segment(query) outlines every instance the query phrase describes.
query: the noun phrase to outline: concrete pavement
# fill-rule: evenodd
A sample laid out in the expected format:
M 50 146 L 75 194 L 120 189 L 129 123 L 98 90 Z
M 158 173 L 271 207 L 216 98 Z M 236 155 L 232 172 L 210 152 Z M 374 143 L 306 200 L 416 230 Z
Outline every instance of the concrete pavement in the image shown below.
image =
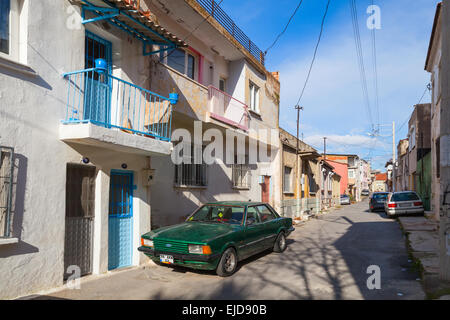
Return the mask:
M 367 201 L 348 206 L 309 221 L 296 229 L 289 238 L 287 250 L 281 254 L 266 252 L 241 263 L 237 272 L 229 278 L 221 278 L 210 272 L 151 265 L 141 268 L 116 273 L 90 281 L 83 281 L 79 290 L 64 290 L 35 298 L 42 299 L 424 299 L 425 295 L 418 279 L 419 275 L 408 258 L 405 239 L 397 222 L 388 218 L 382 213 L 369 213 Z M 368 290 L 366 282 L 369 276 L 366 269 L 372 265 L 380 266 L 381 275 L 381 289 Z

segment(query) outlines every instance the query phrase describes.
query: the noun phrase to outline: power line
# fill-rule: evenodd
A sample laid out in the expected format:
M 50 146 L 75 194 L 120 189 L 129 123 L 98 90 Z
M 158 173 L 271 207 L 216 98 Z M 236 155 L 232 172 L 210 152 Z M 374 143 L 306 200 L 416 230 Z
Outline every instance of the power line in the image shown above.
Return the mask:
M 320 31 L 317 43 L 316 44 L 313 56 L 308 73 L 301 93 L 296 105 L 299 105 L 300 101 L 302 98 L 308 82 L 310 77 L 311 72 L 315 61 L 318 49 L 321 39 L 323 32 L 325 21 L 328 11 L 330 3 L 331 0 L 328 0 L 324 14 L 322 19 Z
M 280 37 L 284 34 L 288 27 L 291 21 L 297 12 L 301 5 L 303 1 L 304 0 L 300 0 L 297 6 L 292 14 L 289 19 L 286 25 L 280 34 L 278 34 L 278 35 L 272 44 L 265 50 L 264 54 L 266 55 L 269 50 L 276 44 Z
M 357 60 L 361 81 L 362 90 L 363 96 L 366 106 L 368 117 L 373 131 L 374 127 L 368 91 L 367 81 L 363 54 L 359 29 L 358 15 L 357 13 L 355 0 L 349 0 L 351 15 L 352 19 L 354 39 L 355 43 L 357 56 Z
M 377 119 L 377 126 L 378 124 L 377 130 L 379 131 L 380 120 L 379 99 L 378 77 L 377 62 L 377 54 L 376 43 L 375 26 L 374 28 L 373 26 L 371 36 L 372 34 L 372 46 L 373 64 L 374 80 L 375 100 Z M 372 6 L 374 6 L 374 0 L 372 0 Z
M 425 87 L 425 89 L 422 95 L 417 104 L 420 104 L 422 101 L 428 89 L 429 92 L 431 89 L 431 85 L 428 83 Z M 402 124 L 396 131 L 397 134 L 404 126 L 408 121 L 410 118 L 410 114 L 407 118 Z
M 213 1 L 213 7 L 210 14 L 203 19 L 185 38 L 183 38 L 183 42 L 187 40 L 201 25 L 211 17 L 213 11 L 214 12 L 217 6 L 218 8 L 223 1 L 224 0 L 220 0 L 220 2 L 216 4 Z M 161 60 L 164 59 L 172 54 L 177 48 L 175 47 L 167 54 L 161 58 Z

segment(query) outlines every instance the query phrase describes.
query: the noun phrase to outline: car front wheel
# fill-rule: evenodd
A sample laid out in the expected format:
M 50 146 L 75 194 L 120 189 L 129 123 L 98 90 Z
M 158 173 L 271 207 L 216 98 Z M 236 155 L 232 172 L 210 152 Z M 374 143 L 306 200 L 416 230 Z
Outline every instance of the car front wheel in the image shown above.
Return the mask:
M 227 249 L 226 249 L 224 253 L 223 253 L 218 265 L 216 271 L 217 274 L 222 277 L 226 277 L 231 275 L 236 271 L 237 265 L 237 256 L 236 252 L 233 248 L 229 248 Z
M 273 251 L 279 253 L 283 252 L 286 248 L 286 238 L 283 232 L 280 232 L 277 237 L 274 246 Z

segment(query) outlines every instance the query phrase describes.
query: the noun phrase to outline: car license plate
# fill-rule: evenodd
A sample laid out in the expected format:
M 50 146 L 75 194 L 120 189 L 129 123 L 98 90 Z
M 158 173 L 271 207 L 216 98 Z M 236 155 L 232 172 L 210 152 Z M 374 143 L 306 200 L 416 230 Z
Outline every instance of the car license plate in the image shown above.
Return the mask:
M 407 203 L 403 204 L 399 204 L 399 207 L 411 207 L 411 204 L 410 203 Z
M 170 264 L 174 263 L 174 261 L 173 256 L 161 254 L 160 257 L 160 262 Z

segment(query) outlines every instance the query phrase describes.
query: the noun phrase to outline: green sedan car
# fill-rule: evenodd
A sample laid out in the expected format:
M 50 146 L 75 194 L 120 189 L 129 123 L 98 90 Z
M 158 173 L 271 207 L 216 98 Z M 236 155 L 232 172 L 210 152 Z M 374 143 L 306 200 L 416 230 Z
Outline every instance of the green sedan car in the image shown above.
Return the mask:
M 213 270 L 220 276 L 229 276 L 235 272 L 238 262 L 267 249 L 272 249 L 276 252 L 283 252 L 286 248 L 286 237 L 294 230 L 291 218 L 280 217 L 269 204 L 257 202 L 215 202 L 203 205 L 188 217 L 184 223 L 157 229 L 143 235 L 141 241 L 142 245 L 137 249 L 157 262 L 188 267 L 196 269 Z

